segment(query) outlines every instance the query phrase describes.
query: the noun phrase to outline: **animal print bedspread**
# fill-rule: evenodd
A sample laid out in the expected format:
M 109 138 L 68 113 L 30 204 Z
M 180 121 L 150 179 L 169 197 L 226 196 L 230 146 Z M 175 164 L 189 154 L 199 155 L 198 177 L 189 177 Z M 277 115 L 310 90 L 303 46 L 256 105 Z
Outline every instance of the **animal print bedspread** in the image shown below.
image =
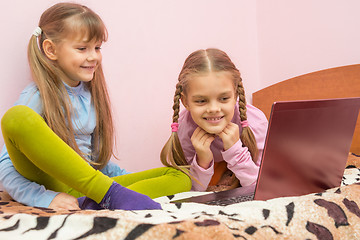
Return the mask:
M 278 198 L 266 201 L 255 201 L 233 204 L 224 207 L 190 203 L 178 204 L 169 203 L 170 198 L 175 199 L 194 194 L 189 192 L 156 199 L 162 204 L 163 210 L 129 211 L 118 210 L 114 211 L 105 210 L 99 211 L 55 211 L 51 209 L 27 207 L 12 200 L 6 192 L 0 192 L 0 239 L 37 239 L 122 239 L 133 240 L 149 239 L 153 240 L 162 239 L 219 239 L 223 240 L 230 239 L 360 239 L 360 158 L 354 155 L 350 155 L 348 165 L 345 171 L 341 187 L 331 189 L 325 192 L 297 197 Z

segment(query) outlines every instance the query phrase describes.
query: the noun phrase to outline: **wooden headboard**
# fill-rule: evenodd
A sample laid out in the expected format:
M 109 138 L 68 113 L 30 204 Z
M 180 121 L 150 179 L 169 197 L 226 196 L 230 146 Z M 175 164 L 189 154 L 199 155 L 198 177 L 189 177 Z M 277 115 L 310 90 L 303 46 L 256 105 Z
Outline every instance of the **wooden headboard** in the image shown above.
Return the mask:
M 272 104 L 276 101 L 301 100 L 318 99 L 356 97 L 360 97 L 360 64 L 351 65 L 327 69 L 299 76 L 277 83 L 253 93 L 252 97 L 253 105 L 260 109 L 264 112 L 268 119 L 270 114 Z M 357 154 L 360 154 L 360 115 L 359 113 L 353 140 L 350 151 Z

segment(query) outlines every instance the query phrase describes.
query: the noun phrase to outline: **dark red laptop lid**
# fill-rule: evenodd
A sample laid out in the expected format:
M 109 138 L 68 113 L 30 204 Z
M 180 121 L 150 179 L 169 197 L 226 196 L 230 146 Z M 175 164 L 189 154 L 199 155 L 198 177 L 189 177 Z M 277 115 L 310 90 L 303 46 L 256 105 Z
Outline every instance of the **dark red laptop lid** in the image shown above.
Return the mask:
M 340 186 L 355 127 L 360 106 L 360 98 L 347 98 L 345 99 L 335 99 L 277 102 L 273 104 L 272 111 L 269 121 L 269 126 L 260 169 L 255 192 L 255 200 L 265 200 L 278 197 L 291 196 L 296 196 L 324 191 L 324 190 L 335 187 Z

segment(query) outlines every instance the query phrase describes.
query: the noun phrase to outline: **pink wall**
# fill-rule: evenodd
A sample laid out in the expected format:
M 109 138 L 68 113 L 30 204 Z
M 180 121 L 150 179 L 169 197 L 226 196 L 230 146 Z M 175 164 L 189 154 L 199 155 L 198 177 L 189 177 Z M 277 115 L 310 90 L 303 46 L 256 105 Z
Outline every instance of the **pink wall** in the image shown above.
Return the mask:
M 229 0 L 225 1 L 211 0 L 183 0 L 179 1 L 157 0 L 139 0 L 125 1 L 105 0 L 101 1 L 83 0 L 78 2 L 86 4 L 98 13 L 104 19 L 109 31 L 109 40 L 103 47 L 103 59 L 105 73 L 109 87 L 114 111 L 118 136 L 117 149 L 120 160 L 115 162 L 130 171 L 137 171 L 160 166 L 159 155 L 162 147 L 170 133 L 172 99 L 178 74 L 186 57 L 193 51 L 200 48 L 217 47 L 227 51 L 241 72 L 249 101 L 251 101 L 251 93 L 266 86 L 293 76 L 330 67 L 358 63 L 360 35 L 357 30 L 360 18 L 355 10 L 360 8 L 360 3 L 356 0 L 342 2 L 335 0 L 306 1 L 266 0 L 249 1 Z M 2 69 L 0 96 L 0 117 L 13 104 L 20 92 L 30 81 L 26 57 L 26 48 L 28 40 L 42 12 L 57 1 L 49 0 L 34 0 L 30 1 L 14 0 L 3 3 L 0 18 L 2 55 L 0 62 Z M 4 142 L 0 138 L 0 146 Z
M 259 49 L 259 77 L 260 85 L 264 87 L 283 80 L 314 71 L 345 65 L 356 64 L 360 63 L 360 32 L 358 31 L 360 23 L 360 1 L 356 0 L 339 1 L 337 0 L 320 0 L 316 1 L 310 0 L 293 1 L 279 0 L 265 1 L 267 0 L 258 0 L 257 8 Z

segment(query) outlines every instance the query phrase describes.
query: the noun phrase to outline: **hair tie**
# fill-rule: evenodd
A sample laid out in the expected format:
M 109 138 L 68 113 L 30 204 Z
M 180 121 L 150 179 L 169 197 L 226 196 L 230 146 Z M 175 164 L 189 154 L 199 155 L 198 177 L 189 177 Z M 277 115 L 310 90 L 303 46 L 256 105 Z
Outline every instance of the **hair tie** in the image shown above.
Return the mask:
M 248 121 L 246 120 L 242 121 L 241 122 L 241 127 L 243 128 L 248 127 Z
M 178 130 L 178 126 L 180 125 L 176 122 L 172 123 L 171 126 L 172 132 L 177 132 Z
M 40 27 L 36 27 L 36 28 L 33 33 L 33 35 L 37 37 L 41 35 L 42 33 L 42 29 Z

